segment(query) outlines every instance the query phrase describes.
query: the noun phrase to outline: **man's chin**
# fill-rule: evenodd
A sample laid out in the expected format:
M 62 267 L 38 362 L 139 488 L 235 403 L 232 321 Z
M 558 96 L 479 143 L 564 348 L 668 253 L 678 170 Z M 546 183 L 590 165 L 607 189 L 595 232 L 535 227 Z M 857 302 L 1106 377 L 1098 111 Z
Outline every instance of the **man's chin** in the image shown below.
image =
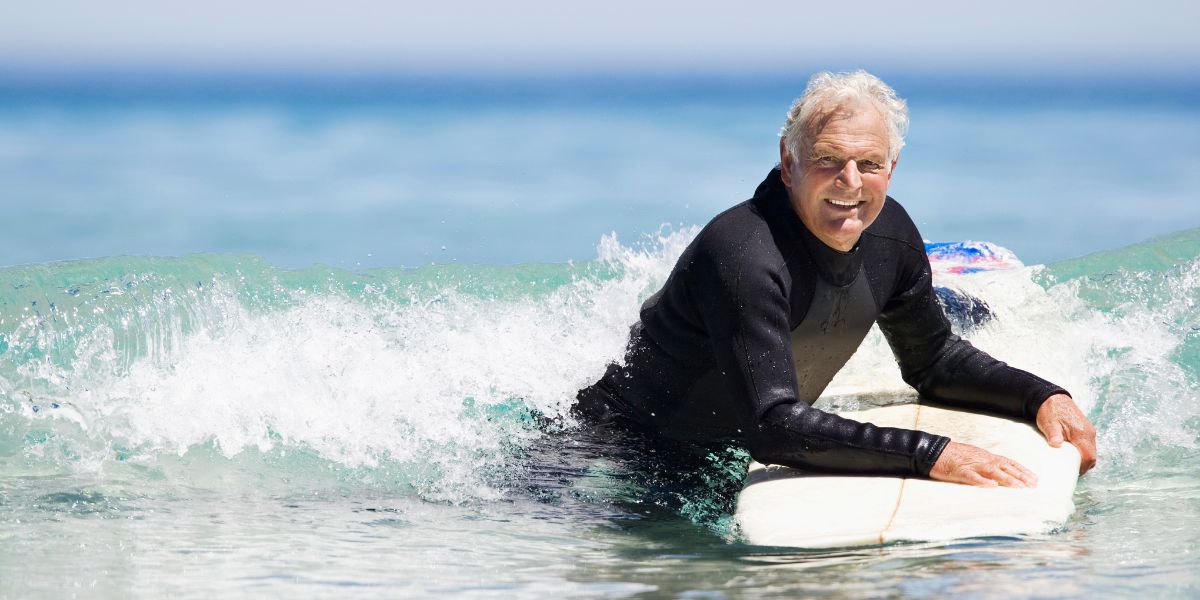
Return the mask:
M 844 240 L 848 239 L 855 242 L 865 228 L 865 224 L 859 219 L 845 219 L 834 222 L 828 231 L 828 235 L 835 239 Z

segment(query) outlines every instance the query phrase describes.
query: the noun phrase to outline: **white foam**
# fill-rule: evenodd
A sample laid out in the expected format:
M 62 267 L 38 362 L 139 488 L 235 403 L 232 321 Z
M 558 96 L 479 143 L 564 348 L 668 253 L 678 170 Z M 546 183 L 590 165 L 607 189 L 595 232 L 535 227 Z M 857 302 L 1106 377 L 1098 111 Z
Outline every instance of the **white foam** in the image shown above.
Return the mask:
M 1079 279 L 1044 288 L 1034 282 L 1042 267 L 959 275 L 942 274 L 936 282 L 985 300 L 996 318 L 964 336 L 975 346 L 1016 367 L 1035 373 L 1066 388 L 1099 426 L 1099 470 L 1130 463 L 1139 444 L 1150 441 L 1173 446 L 1195 448 L 1195 436 L 1183 428 L 1188 419 L 1200 415 L 1200 392 L 1172 357 L 1183 338 L 1179 322 L 1196 318 L 1197 298 L 1181 291 L 1200 289 L 1200 261 L 1194 261 L 1164 283 L 1156 284 L 1147 275 L 1135 275 L 1127 287 L 1128 300 L 1111 313 L 1095 310 L 1084 300 Z M 830 386 L 906 390 L 887 344 L 877 327 Z M 1158 284 L 1175 291 L 1164 296 L 1153 290 Z
M 614 279 L 583 277 L 552 291 L 509 300 L 481 298 L 448 289 L 402 302 L 384 293 L 297 293 L 288 307 L 264 312 L 243 307 L 233 283 L 218 281 L 202 299 L 204 318 L 193 315 L 189 334 L 178 322 L 147 328 L 142 355 L 123 368 L 111 327 L 97 327 L 81 341 L 73 366 L 63 370 L 38 362 L 36 377 L 70 379 L 54 387 L 69 395 L 62 400 L 102 450 L 93 460 L 78 460 L 76 469 L 102 469 L 114 443 L 128 449 L 132 461 L 152 463 L 160 457 L 211 444 L 230 459 L 248 450 L 267 452 L 280 447 L 300 447 L 345 467 L 374 467 L 384 463 L 436 469 L 437 477 L 417 484 L 428 498 L 457 500 L 495 495 L 484 475 L 506 467 L 505 444 L 519 444 L 541 433 L 522 425 L 517 414 L 490 420 L 488 410 L 511 411 L 529 407 L 551 417 L 565 417 L 577 390 L 597 378 L 607 362 L 620 359 L 640 301 L 658 286 L 695 230 L 663 232 L 641 248 L 624 247 L 611 235 L 600 241 L 601 266 L 619 273 Z
M 248 309 L 239 295 L 242 283 L 233 280 L 182 293 L 158 295 L 158 305 L 139 308 L 117 320 L 62 322 L 81 331 L 71 365 L 64 368 L 49 360 L 32 360 L 18 369 L 19 379 L 0 381 L 0 390 L 10 396 L 38 381 L 64 409 L 23 414 L 27 419 L 60 418 L 75 424 L 81 439 L 71 468 L 101 472 L 112 463 L 117 447 L 129 461 L 147 463 L 210 445 L 226 457 L 298 447 L 345 468 L 385 466 L 434 475 L 411 481 L 426 497 L 456 501 L 500 494 L 489 477 L 513 465 L 509 444 L 523 445 L 541 433 L 524 425 L 517 414 L 524 408 L 565 419 L 576 390 L 597 378 L 608 362 L 620 359 L 640 302 L 662 284 L 678 256 L 698 230 L 659 231 L 635 248 L 607 235 L 599 244 L 600 269 L 616 275 L 596 277 L 581 268 L 575 280 L 559 288 L 505 300 L 474 296 L 447 288 L 401 301 L 395 292 L 290 291 L 290 300 L 275 309 Z M 1147 301 L 1147 283 L 1134 281 L 1131 303 L 1109 315 L 1092 309 L 1081 297 L 1080 280 L 1043 288 L 1034 282 L 1038 267 L 947 277 L 938 281 L 985 299 L 997 318 L 968 336 L 972 343 L 1001 359 L 1054 381 L 1071 390 L 1082 406 L 1100 416 L 1102 461 L 1120 459 L 1147 439 L 1191 448 L 1195 441 L 1183 424 L 1197 413 L 1196 386 L 1170 357 L 1183 338 L 1173 323 L 1195 318 L 1196 297 Z M 905 390 L 887 344 L 876 329 L 832 385 Z M 1197 290 L 1199 260 L 1166 285 L 1175 290 Z M 141 335 L 135 352 L 125 341 Z M 23 335 L 36 336 L 39 328 L 30 324 Z

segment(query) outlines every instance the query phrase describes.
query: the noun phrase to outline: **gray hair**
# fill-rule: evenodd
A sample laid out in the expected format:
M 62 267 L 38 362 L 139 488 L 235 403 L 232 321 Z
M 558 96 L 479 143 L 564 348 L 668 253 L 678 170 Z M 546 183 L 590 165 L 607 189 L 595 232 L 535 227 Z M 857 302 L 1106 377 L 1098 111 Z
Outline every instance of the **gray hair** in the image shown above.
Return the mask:
M 798 157 L 809 136 L 817 132 L 835 115 L 838 108 L 843 106 L 849 101 L 857 100 L 869 102 L 877 108 L 886 121 L 889 132 L 889 161 L 895 161 L 904 145 L 904 138 L 909 122 L 906 102 L 898 96 L 892 88 L 875 76 L 863 70 L 835 74 L 824 70 L 812 76 L 804 92 L 793 104 L 788 112 L 787 119 L 780 133 L 787 151 L 794 157 Z

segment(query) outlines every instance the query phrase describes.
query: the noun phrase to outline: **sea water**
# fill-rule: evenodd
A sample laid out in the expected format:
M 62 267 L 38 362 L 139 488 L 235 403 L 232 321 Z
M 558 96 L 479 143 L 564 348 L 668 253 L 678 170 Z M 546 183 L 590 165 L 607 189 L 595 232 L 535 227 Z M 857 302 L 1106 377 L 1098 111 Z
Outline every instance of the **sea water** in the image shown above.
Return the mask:
M 1119 98 L 1081 113 L 1063 106 L 931 100 L 914 129 L 893 189 L 931 238 L 985 237 L 1015 249 L 1031 266 L 1013 271 L 945 276 L 939 281 L 985 299 L 997 318 L 967 334 L 976 346 L 1069 388 L 1097 426 L 1100 463 L 1079 482 L 1074 517 L 1059 529 L 1020 536 L 819 552 L 744 544 L 730 519 L 747 455 L 733 448 L 671 473 L 584 436 L 567 413 L 575 393 L 619 357 L 639 303 L 662 283 L 679 253 L 711 213 L 746 196 L 773 160 L 773 129 L 788 99 L 775 99 L 771 118 L 759 115 L 761 99 L 670 89 L 609 105 L 591 93 L 576 112 L 550 100 L 414 97 L 393 106 L 351 98 L 235 97 L 65 95 L 43 91 L 9 95 L 0 116 L 7 263 L 0 271 L 0 596 L 13 598 L 213 596 L 387 597 L 442 594 L 482 597 L 771 596 L 1194 596 L 1200 592 L 1200 475 L 1200 233 L 1188 160 L 1196 158 L 1197 110 L 1169 103 L 1141 106 Z M 874 331 L 835 383 L 901 391 L 904 387 L 882 337 Z M 1157 142 L 1170 150 L 1160 162 L 1121 145 L 1099 153 L 1095 141 Z M 1011 130 L 1029 125 L 1045 137 L 1039 144 Z M 797 518 L 821 518 L 811 507 L 797 507 Z

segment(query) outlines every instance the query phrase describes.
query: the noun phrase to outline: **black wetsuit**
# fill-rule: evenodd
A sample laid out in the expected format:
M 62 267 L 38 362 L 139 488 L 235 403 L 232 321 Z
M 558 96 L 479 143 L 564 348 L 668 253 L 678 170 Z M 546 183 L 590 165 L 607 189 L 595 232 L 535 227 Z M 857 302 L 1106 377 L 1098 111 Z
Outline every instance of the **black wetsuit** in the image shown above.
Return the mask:
M 594 421 L 615 421 L 674 440 L 699 443 L 730 442 L 742 445 L 760 462 L 836 472 L 927 476 L 949 439 L 928 433 L 855 422 L 810 407 L 858 347 L 874 322 L 879 324 L 899 363 L 904 380 L 926 397 L 946 403 L 1034 420 L 1042 401 L 1062 388 L 990 357 L 953 333 L 935 298 L 922 238 L 904 209 L 891 197 L 853 250 L 844 254 L 827 246 L 810 233 L 795 214 L 776 167 L 756 190 L 754 197 L 716 216 L 681 255 L 664 287 L 645 302 L 633 330 L 623 365 L 612 364 L 599 382 L 579 392 L 576 414 Z

